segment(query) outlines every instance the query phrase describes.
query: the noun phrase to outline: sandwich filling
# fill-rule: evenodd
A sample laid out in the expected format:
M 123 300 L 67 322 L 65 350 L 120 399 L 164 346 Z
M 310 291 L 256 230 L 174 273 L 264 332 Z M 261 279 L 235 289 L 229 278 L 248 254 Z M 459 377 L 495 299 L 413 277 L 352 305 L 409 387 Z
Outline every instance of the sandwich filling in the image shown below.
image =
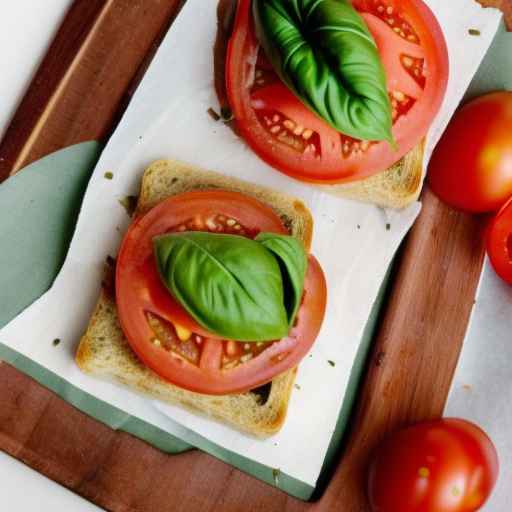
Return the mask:
M 290 236 L 281 220 L 272 210 L 253 198 L 234 192 L 213 190 L 190 192 L 169 198 L 135 220 L 127 232 L 118 257 L 116 273 L 116 300 L 121 326 L 132 349 L 144 363 L 164 379 L 186 389 L 208 394 L 224 394 L 244 392 L 269 382 L 277 375 L 295 367 L 308 352 L 320 329 L 326 305 L 326 283 L 320 266 L 313 256 L 307 256 L 299 241 Z
M 220 0 L 218 37 L 216 47 L 216 89 L 222 106 L 228 103 L 233 115 L 235 129 L 261 158 L 278 170 L 300 180 L 321 183 L 340 183 L 362 179 L 389 168 L 421 142 L 441 105 L 447 87 L 448 59 L 446 45 L 438 22 L 422 0 L 395 1 L 391 0 L 316 0 L 257 0 Z M 227 5 L 236 7 L 236 14 L 231 24 L 227 20 L 232 10 Z

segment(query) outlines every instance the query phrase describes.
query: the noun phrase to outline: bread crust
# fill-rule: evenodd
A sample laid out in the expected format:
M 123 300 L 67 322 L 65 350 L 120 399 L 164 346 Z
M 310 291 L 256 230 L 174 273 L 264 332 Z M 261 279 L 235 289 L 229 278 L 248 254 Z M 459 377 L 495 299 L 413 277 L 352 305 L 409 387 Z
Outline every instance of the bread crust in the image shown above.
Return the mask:
M 86 373 L 120 383 L 140 393 L 172 404 L 179 405 L 189 410 L 228 424 L 236 429 L 257 437 L 265 437 L 276 433 L 284 424 L 297 369 L 292 369 L 274 378 L 270 385 L 270 391 L 266 400 L 254 392 L 219 396 L 195 393 L 176 386 L 162 379 L 139 360 L 130 347 L 121 329 L 112 292 L 108 285 L 113 277 L 108 274 L 85 334 L 81 338 L 75 359 L 78 366 Z M 144 173 L 136 215 L 143 214 L 168 197 L 187 191 L 214 188 L 240 192 L 252 196 L 272 208 L 283 220 L 293 235 L 302 240 L 308 252 L 311 244 L 313 225 L 311 213 L 301 201 L 288 195 L 173 160 L 160 160 L 153 163 Z M 111 266 L 107 272 L 113 273 Z
M 424 140 L 400 160 L 388 169 L 364 179 L 343 184 L 325 185 L 316 185 L 324 191 L 337 196 L 374 204 L 386 208 L 403 209 L 418 199 L 421 191 L 423 180 L 423 163 L 425 142 Z

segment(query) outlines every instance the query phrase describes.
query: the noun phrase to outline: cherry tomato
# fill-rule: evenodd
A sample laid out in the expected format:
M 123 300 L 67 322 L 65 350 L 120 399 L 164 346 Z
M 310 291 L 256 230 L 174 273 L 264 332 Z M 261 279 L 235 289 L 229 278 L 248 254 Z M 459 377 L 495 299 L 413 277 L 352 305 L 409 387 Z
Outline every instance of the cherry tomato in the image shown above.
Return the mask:
M 251 11 L 251 0 L 239 0 L 233 33 L 229 41 L 226 64 L 226 85 L 229 102 L 234 114 L 237 130 L 256 153 L 271 166 L 284 173 L 304 181 L 327 183 L 336 183 L 360 179 L 387 169 L 418 144 L 425 135 L 441 105 L 447 85 L 448 69 L 447 49 L 439 24 L 423 0 L 354 0 L 353 4 L 362 14 L 377 43 L 387 75 L 390 98 L 393 109 L 393 134 L 399 149 L 393 149 L 388 143 L 357 140 L 339 133 L 303 105 L 277 77 L 260 49 L 254 33 Z
M 490 224 L 487 237 L 487 252 L 491 262 L 497 274 L 507 283 L 512 284 L 512 197 L 503 207 Z
M 134 221 L 126 233 L 117 259 L 116 278 L 116 302 L 121 326 L 132 349 L 145 364 L 163 378 L 185 389 L 207 394 L 223 394 L 243 392 L 267 383 L 275 376 L 297 365 L 307 353 L 318 335 L 323 319 L 326 303 L 326 282 L 320 266 L 314 257 L 310 256 L 305 280 L 303 300 L 295 324 L 286 338 L 261 344 L 253 343 L 239 343 L 234 340 L 223 340 L 205 330 L 195 322 L 167 290 L 159 278 L 152 250 L 152 238 L 163 233 L 190 230 L 232 233 L 253 238 L 261 231 L 288 234 L 281 220 L 272 210 L 255 199 L 236 192 L 213 190 L 189 192 L 168 198 Z
M 512 92 L 498 92 L 485 95 L 470 102 L 460 109 L 455 115 L 434 152 L 428 169 L 428 183 L 439 198 L 455 208 L 470 212 L 484 212 L 497 211 L 512 194 Z
M 485 502 L 492 491 L 498 475 L 498 458 L 493 443 L 479 427 L 467 421 L 458 419 L 442 419 L 435 421 L 421 423 L 399 431 L 387 438 L 377 450 L 371 463 L 369 471 L 368 494 L 373 512 L 473 512 L 478 510 Z

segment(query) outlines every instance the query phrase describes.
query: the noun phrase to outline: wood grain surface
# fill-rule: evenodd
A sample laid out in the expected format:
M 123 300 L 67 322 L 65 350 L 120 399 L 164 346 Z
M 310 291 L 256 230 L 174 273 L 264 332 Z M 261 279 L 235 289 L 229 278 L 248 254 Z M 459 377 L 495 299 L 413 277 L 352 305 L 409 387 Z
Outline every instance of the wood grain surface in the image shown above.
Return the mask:
M 28 91 L 21 103 L 0 145 L 0 180 L 16 172 L 30 163 L 54 151 L 73 144 L 89 140 L 103 140 L 110 135 L 154 52 L 184 0 L 75 0 L 59 30 Z
M 483 220 L 451 211 L 426 190 L 423 196 L 423 210 L 403 248 L 391 292 L 372 351 L 349 435 L 329 484 L 319 501 L 305 504 L 197 450 L 171 457 L 127 434 L 114 431 L 83 414 L 7 364 L 0 364 L 0 449 L 1 449 L 109 511 L 274 511 L 337 510 L 345 512 L 368 512 L 364 491 L 364 475 L 369 453 L 388 431 L 412 422 L 441 415 L 464 337 L 483 260 L 482 236 Z M 106 138 L 111 132 L 156 47 L 180 7 L 181 0 L 75 0 L 0 146 L 0 182 L 27 164 L 55 150 L 86 140 Z M 512 0 L 487 1 L 499 5 L 512 16 Z

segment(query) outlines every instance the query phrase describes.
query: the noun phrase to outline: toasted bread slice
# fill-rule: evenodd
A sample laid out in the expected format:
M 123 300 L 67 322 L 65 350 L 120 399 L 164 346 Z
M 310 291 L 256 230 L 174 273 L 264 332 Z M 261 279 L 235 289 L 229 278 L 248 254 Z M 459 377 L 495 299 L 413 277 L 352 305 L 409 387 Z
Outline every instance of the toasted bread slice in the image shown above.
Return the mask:
M 374 204 L 387 208 L 402 209 L 418 199 L 421 190 L 423 179 L 422 163 L 424 154 L 424 142 L 421 142 L 400 160 L 389 168 L 365 179 L 342 184 L 318 184 L 312 185 L 336 196 Z M 219 0 L 217 12 L 217 34 L 214 51 L 214 82 L 220 108 L 230 108 L 226 89 L 225 71 L 228 42 L 232 32 L 237 3 L 237 0 Z M 228 124 L 234 129 L 232 122 Z
M 258 437 L 268 436 L 278 431 L 284 422 L 296 372 L 295 368 L 278 376 L 268 385 L 248 393 L 219 396 L 207 395 L 191 392 L 168 383 L 144 365 L 132 351 L 122 332 L 119 322 L 112 288 L 107 278 L 103 284 L 102 291 L 86 332 L 80 342 L 76 358 L 77 365 L 86 373 L 114 380 L 159 400 L 183 406 L 191 410 L 225 422 L 240 430 Z M 144 173 L 136 214 L 143 214 L 167 197 L 191 190 L 219 188 L 241 192 L 254 197 L 272 208 L 282 219 L 293 235 L 301 239 L 308 251 L 311 243 L 313 222 L 310 212 L 301 201 L 278 192 L 170 160 L 162 160 L 152 164 Z
M 365 179 L 338 185 L 317 185 L 326 192 L 337 196 L 375 204 L 385 208 L 402 209 L 418 199 L 422 187 L 423 175 L 422 169 L 425 145 L 424 141 L 414 148 L 390 168 Z

